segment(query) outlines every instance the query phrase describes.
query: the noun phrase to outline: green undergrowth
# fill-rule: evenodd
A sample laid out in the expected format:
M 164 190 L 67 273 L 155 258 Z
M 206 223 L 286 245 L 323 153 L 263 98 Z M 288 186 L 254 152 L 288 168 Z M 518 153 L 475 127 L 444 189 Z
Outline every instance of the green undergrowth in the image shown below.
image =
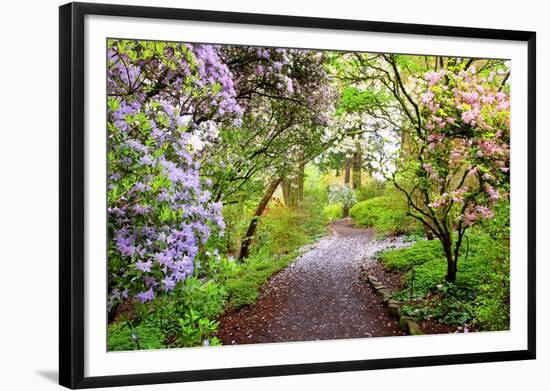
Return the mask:
M 376 197 L 359 202 L 352 207 L 350 211 L 350 215 L 358 226 L 374 227 L 378 236 L 405 234 L 411 233 L 419 230 L 418 224 L 414 219 L 407 215 L 407 208 L 406 201 L 401 194 L 392 191 L 386 193 L 387 195 Z
M 441 244 L 438 240 L 418 240 L 410 248 L 387 250 L 378 255 L 379 260 L 387 271 L 401 273 L 404 289 L 394 293 L 393 298 L 405 302 L 403 313 L 421 319 L 434 319 L 442 323 L 454 326 L 466 325 L 479 330 L 506 330 L 509 326 L 509 245 L 506 225 L 501 225 L 508 207 L 504 206 L 505 212 L 497 211 L 497 216 L 495 220 L 468 231 L 458 264 L 457 280 L 452 284 L 445 282 L 447 264 L 443 252 Z
M 340 204 L 331 204 L 323 207 L 323 212 L 325 220 L 328 223 L 341 219 L 343 216 L 343 206 Z
M 263 256 L 258 254 L 246 261 L 235 276 L 227 280 L 225 284 L 228 294 L 228 302 L 230 306 L 237 309 L 247 305 L 253 304 L 257 299 L 260 289 L 269 279 L 272 275 L 286 267 L 298 254 L 297 249 L 285 255 L 274 257 Z

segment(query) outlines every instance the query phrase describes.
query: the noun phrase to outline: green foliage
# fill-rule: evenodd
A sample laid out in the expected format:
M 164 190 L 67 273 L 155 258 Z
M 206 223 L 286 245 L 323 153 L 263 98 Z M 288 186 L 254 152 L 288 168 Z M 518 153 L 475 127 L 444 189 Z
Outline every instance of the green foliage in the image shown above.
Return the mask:
M 394 192 L 382 197 L 377 197 L 360 202 L 354 205 L 350 211 L 350 216 L 354 219 L 356 224 L 360 226 L 374 227 L 378 235 L 385 235 L 409 233 L 418 230 L 418 225 L 415 220 L 407 215 L 407 206 L 404 197 L 399 194 Z
M 219 345 L 219 341 L 216 337 L 209 339 L 209 336 L 216 331 L 219 323 L 202 316 L 197 312 L 191 309 L 190 311 L 186 312 L 183 318 L 178 319 L 181 329 L 181 334 L 178 338 L 178 346 L 194 346 L 202 344 Z
M 484 257 L 488 260 L 488 269 L 486 277 L 480 287 L 480 291 L 473 305 L 473 310 L 476 314 L 475 321 L 475 326 L 485 330 L 505 330 L 509 328 L 510 316 L 509 308 L 510 292 L 510 262 L 509 243 L 510 221 L 510 205 L 506 202 L 502 202 L 497 205 L 494 218 L 483 223 L 480 229 L 486 233 L 480 246 L 479 256 Z
M 259 293 L 259 289 L 264 285 L 273 274 L 281 270 L 289 264 L 296 256 L 298 252 L 294 251 L 286 255 L 274 256 L 263 253 L 257 253 L 245 260 L 241 267 L 238 275 L 230 279 L 226 282 L 226 286 L 229 296 L 229 302 L 232 307 L 237 308 L 252 304 L 256 301 Z
M 447 268 L 446 260 L 443 256 L 439 258 L 434 258 L 415 267 L 414 295 L 421 297 L 436 290 L 437 285 L 443 284 Z M 459 272 L 456 279 L 455 284 L 458 288 L 472 291 L 476 294 L 483 279 L 487 272 L 487 263 L 485 259 L 478 257 L 472 256 L 465 259 L 463 258 L 459 260 Z M 412 279 L 412 271 L 405 273 L 404 280 L 406 285 L 410 286 Z M 435 239 L 433 242 L 438 243 Z
M 364 201 L 372 198 L 379 197 L 386 195 L 386 182 L 376 179 L 372 179 L 357 189 L 355 191 L 358 201 Z
M 275 206 L 265 212 L 260 221 L 254 242 L 253 248 L 257 250 L 262 249 L 272 254 L 277 254 L 286 253 L 308 242 L 310 237 L 303 224 L 308 217 L 305 212 L 282 206 Z
M 314 195 L 306 194 L 301 209 L 295 209 L 283 206 L 277 203 L 267 208 L 260 220 L 257 232 L 253 240 L 252 252 L 261 252 L 274 255 L 284 254 L 288 253 L 326 233 L 325 220 L 324 215 L 318 212 L 322 209 L 322 203 L 318 201 Z
M 254 207 L 253 202 L 245 202 L 236 203 L 227 205 L 222 208 L 222 213 L 226 227 L 223 239 L 224 243 L 222 250 L 228 253 L 235 253 L 240 245 L 240 241 L 245 232 L 252 217 Z
M 370 107 L 382 104 L 390 100 L 390 96 L 385 92 L 381 91 L 377 91 L 370 89 L 362 90 L 354 86 L 350 87 L 347 87 L 342 93 L 341 99 L 337 114 L 359 112 L 363 111 Z
M 407 304 L 403 306 L 401 310 L 402 314 L 414 317 L 420 320 L 435 319 L 444 324 L 452 326 L 460 326 L 472 322 L 474 314 L 471 308 L 471 303 L 473 296 L 467 292 L 456 288 L 453 284 L 445 283 L 438 286 L 438 294 L 432 297 L 427 301 L 419 303 Z
M 190 277 L 183 281 L 182 285 L 174 290 L 173 294 L 169 296 L 160 296 L 151 303 L 146 306 L 147 310 L 143 320 L 155 326 L 163 334 L 167 345 L 174 346 L 193 346 L 208 339 L 211 333 L 215 332 L 216 324 L 212 323 L 224 310 L 227 296 L 227 291 L 223 285 L 213 280 L 202 282 L 195 277 Z M 189 334 L 188 330 L 182 328 L 181 320 L 185 321 L 188 327 L 199 326 L 199 321 L 201 328 L 197 328 L 198 334 Z M 208 330 L 205 324 L 212 325 Z M 197 340 L 200 334 L 201 339 Z
M 495 210 L 495 218 L 482 224 L 468 233 L 459 258 L 457 278 L 454 284 L 445 283 L 445 278 L 447 263 L 443 253 L 441 243 L 437 240 L 420 240 L 409 248 L 385 251 L 379 254 L 379 259 L 388 271 L 403 273 L 404 290 L 394 293 L 394 299 L 409 302 L 412 288 L 413 302 L 403 307 L 403 313 L 421 319 L 437 319 L 439 322 L 454 326 L 468 324 L 475 329 L 484 330 L 506 330 L 509 326 L 509 216 L 509 203 L 502 202 Z
M 342 218 L 343 216 L 343 206 L 339 204 L 330 204 L 332 205 L 327 205 L 323 207 L 323 214 L 326 222 L 331 222 Z
M 109 325 L 108 330 L 108 351 L 118 351 L 137 350 L 138 344 L 132 338 L 132 333 L 137 336 L 140 349 L 158 349 L 164 347 L 163 342 L 164 337 L 160 330 L 153 324 L 149 323 L 143 323 L 133 327 L 131 322 L 120 322 Z
M 408 271 L 414 267 L 430 261 L 440 261 L 444 256 L 442 246 L 438 240 L 422 240 L 415 243 L 412 247 L 393 250 L 388 250 L 380 253 L 379 258 L 386 269 L 393 272 L 398 271 Z

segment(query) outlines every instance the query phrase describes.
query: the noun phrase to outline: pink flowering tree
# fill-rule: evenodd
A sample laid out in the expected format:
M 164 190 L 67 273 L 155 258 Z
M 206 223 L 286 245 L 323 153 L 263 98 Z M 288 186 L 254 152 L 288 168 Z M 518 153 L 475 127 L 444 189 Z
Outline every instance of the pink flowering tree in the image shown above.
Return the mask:
M 447 261 L 446 281 L 455 282 L 458 262 L 466 231 L 471 227 L 482 221 L 493 217 L 493 208 L 498 200 L 507 196 L 509 180 L 509 141 L 510 111 L 509 94 L 505 85 L 506 79 L 490 71 L 478 72 L 470 63 L 458 62 L 436 71 L 427 72 L 417 86 L 423 90 L 420 94 L 418 103 L 412 104 L 418 115 L 407 153 L 408 157 L 403 159 L 393 174 L 393 182 L 407 197 L 411 216 L 420 221 L 426 229 L 441 241 Z

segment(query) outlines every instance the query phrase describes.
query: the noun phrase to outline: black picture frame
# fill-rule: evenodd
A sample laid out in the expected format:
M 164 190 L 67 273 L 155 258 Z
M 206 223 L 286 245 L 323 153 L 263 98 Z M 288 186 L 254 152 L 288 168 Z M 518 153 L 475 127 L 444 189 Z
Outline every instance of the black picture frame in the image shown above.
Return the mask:
M 536 355 L 536 262 L 535 258 L 536 248 L 535 150 L 536 136 L 536 32 L 366 21 L 197 10 L 85 3 L 70 3 L 59 7 L 60 24 L 59 29 L 59 118 L 60 122 L 59 193 L 59 384 L 69 388 L 84 388 L 225 379 L 381 369 L 534 359 Z M 200 370 L 93 377 L 85 377 L 84 323 L 84 226 L 84 176 L 85 172 L 84 153 L 84 50 L 85 40 L 84 19 L 85 15 L 98 15 L 197 21 L 292 27 L 303 27 L 374 32 L 519 41 L 526 42 L 528 49 L 528 217 L 528 247 L 527 256 L 528 272 L 527 334 L 528 347 L 524 350 L 366 360 Z

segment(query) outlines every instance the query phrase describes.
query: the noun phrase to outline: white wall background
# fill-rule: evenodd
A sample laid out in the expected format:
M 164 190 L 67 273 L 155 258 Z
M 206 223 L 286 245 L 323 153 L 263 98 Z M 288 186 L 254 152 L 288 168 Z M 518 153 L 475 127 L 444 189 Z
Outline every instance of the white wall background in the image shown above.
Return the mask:
M 0 277 L 0 388 L 7 390 L 57 390 L 57 304 L 58 156 L 58 58 L 58 0 L 34 1 L 27 0 L 2 4 L 0 46 Z M 547 372 L 550 367 L 550 339 L 545 335 L 550 326 L 550 318 L 544 310 L 548 308 L 550 288 L 543 286 L 543 278 L 546 274 L 544 245 L 548 230 L 542 220 L 550 217 L 546 194 L 550 188 L 547 182 L 550 156 L 545 149 L 550 143 L 550 137 L 545 127 L 545 117 L 550 100 L 545 92 L 550 90 L 550 78 L 545 76 L 550 43 L 549 13 L 542 1 L 498 1 L 460 0 L 452 2 L 433 0 L 354 1 L 350 0 L 299 2 L 295 0 L 280 0 L 267 2 L 239 0 L 202 0 L 122 1 L 114 1 L 120 3 L 265 13 L 271 13 L 370 20 L 532 30 L 537 31 L 538 49 L 538 117 L 537 121 L 538 209 L 538 359 L 534 361 L 343 373 L 137 387 L 132 390 L 173 390 L 191 387 L 196 390 L 308 389 L 332 390 L 344 387 L 366 389 L 452 390 L 481 389 L 496 390 L 541 389 L 548 383 Z

